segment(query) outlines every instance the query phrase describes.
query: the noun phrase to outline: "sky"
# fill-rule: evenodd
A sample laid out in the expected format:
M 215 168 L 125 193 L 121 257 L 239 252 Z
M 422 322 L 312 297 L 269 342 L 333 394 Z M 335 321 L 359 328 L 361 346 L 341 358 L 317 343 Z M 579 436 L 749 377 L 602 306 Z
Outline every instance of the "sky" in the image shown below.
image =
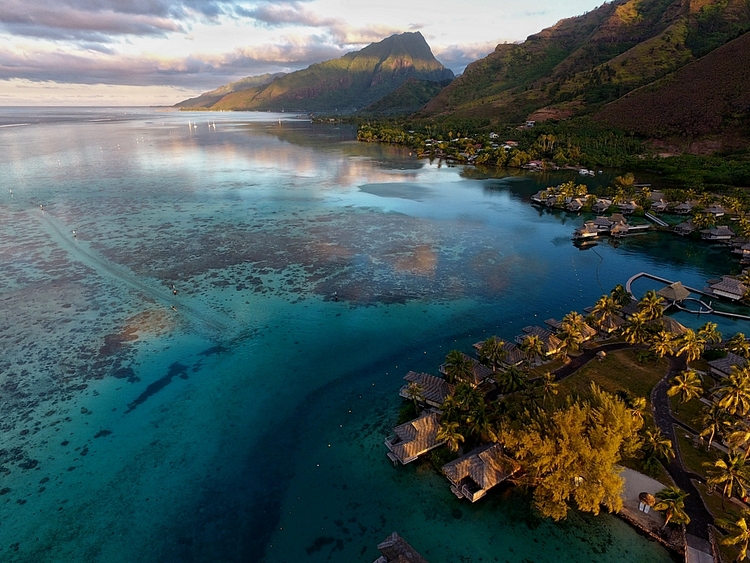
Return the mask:
M 0 105 L 170 105 L 241 78 L 271 72 L 289 72 L 357 50 L 396 33 L 420 31 L 438 60 L 458 75 L 467 64 L 490 53 L 498 43 L 518 42 L 566 17 L 580 15 L 601 5 L 604 0 L 568 0 L 562 3 L 545 0 L 119 0 L 0 0 Z

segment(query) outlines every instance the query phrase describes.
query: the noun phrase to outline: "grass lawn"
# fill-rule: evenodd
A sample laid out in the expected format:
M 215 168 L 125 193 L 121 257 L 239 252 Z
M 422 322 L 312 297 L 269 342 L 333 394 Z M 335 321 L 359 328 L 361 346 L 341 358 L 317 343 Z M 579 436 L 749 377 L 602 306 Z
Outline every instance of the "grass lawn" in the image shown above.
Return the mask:
M 699 432 L 703 430 L 700 420 L 705 405 L 697 399 L 692 399 L 686 403 L 682 403 L 677 395 L 670 398 L 671 409 L 674 417 L 675 418 Z
M 564 365 L 565 365 L 565 361 L 562 359 L 555 359 L 551 361 L 538 366 L 535 366 L 528 370 L 529 378 L 531 379 L 543 376 L 544 374 L 548 372 L 552 373 L 553 372 Z
M 714 463 L 720 456 L 720 452 L 714 449 L 707 451 L 705 447 L 701 445 L 695 446 L 691 438 L 686 438 L 684 430 L 678 428 L 676 429 L 682 462 L 686 469 L 702 476 L 706 476 L 706 471 L 702 464 L 704 462 Z
M 613 393 L 624 392 L 636 397 L 643 397 L 650 402 L 650 393 L 655 384 L 667 373 L 668 365 L 667 360 L 661 359 L 640 363 L 637 358 L 638 349 L 625 349 L 608 353 L 606 357 L 600 361 L 594 360 L 590 362 L 573 375 L 560 382 L 560 391 L 559 396 L 564 397 L 572 393 L 588 393 L 592 382 L 596 383 L 599 387 L 608 392 Z

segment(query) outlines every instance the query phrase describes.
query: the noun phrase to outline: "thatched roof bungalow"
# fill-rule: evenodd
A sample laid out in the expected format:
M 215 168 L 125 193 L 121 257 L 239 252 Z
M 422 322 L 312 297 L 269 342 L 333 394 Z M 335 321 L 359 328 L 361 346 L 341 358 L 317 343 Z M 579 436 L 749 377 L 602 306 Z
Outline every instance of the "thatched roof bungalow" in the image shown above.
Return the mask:
M 701 238 L 705 240 L 716 241 L 727 241 L 734 237 L 735 235 L 734 231 L 729 227 L 725 225 L 721 225 L 713 228 L 701 230 Z
M 376 547 L 382 555 L 373 563 L 427 563 L 427 560 L 422 557 L 414 548 L 395 532 L 394 532 Z
M 524 334 L 516 336 L 516 341 L 519 345 L 523 344 L 525 337 L 532 335 L 539 337 L 543 344 L 544 348 L 544 355 L 549 356 L 553 355 L 561 351 L 563 347 L 563 342 L 555 334 L 548 330 L 538 326 L 527 326 L 522 329 Z
M 445 440 L 440 441 L 437 437 L 439 426 L 439 415 L 435 412 L 426 412 L 417 418 L 394 428 L 394 434 L 385 440 L 385 444 L 389 450 L 388 456 L 394 463 L 397 461 L 404 465 L 415 460 L 421 455 L 444 444 Z
M 735 366 L 742 368 L 747 365 L 747 360 L 743 357 L 728 351 L 727 357 L 709 361 L 710 371 L 711 374 L 719 377 L 728 377 Z
M 697 227 L 693 224 L 692 220 L 687 220 L 689 221 L 682 222 L 675 226 L 673 229 L 674 232 L 682 236 L 686 236 L 697 230 Z
M 656 292 L 656 294 L 671 303 L 677 302 L 679 303 L 690 296 L 690 290 L 689 292 L 679 280 L 663 288 Z
M 748 288 L 740 281 L 730 276 L 724 275 L 719 282 L 712 283 L 709 287 L 710 291 L 716 296 L 723 297 L 733 300 L 738 300 L 745 296 L 748 290 Z
M 503 454 L 500 444 L 489 444 L 476 449 L 469 453 L 443 466 L 442 470 L 451 483 L 451 490 L 458 498 L 465 498 L 473 502 L 483 497 L 493 487 L 511 477 L 520 470 L 520 465 Z
M 472 380 L 469 382 L 475 385 L 479 385 L 487 379 L 493 376 L 492 370 L 482 364 L 476 359 L 462 353 L 463 357 L 472 363 Z M 447 376 L 446 365 L 445 363 L 439 366 L 440 373 Z
M 406 399 L 412 399 L 408 391 L 409 384 L 415 383 L 421 387 L 421 393 L 423 401 L 427 404 L 434 407 L 440 407 L 445 399 L 447 397 L 453 394 L 455 386 L 449 383 L 444 379 L 425 373 L 421 373 L 410 371 L 403 378 L 408 382 L 399 390 L 399 395 Z

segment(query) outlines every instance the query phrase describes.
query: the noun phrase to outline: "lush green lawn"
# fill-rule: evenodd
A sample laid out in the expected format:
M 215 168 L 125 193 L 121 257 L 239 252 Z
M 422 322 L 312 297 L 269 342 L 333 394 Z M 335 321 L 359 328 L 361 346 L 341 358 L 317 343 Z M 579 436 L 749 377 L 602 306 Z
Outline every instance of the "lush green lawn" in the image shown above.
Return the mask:
M 717 492 L 709 493 L 707 486 L 700 483 L 694 483 L 699 492 L 704 503 L 711 514 L 717 519 L 725 519 L 736 520 L 740 514 L 732 503 L 725 502 L 725 508 L 722 507 L 722 502 L 721 495 Z M 723 535 L 720 528 L 718 528 L 719 532 L 716 539 L 721 555 L 722 561 L 728 562 L 735 561 L 739 551 L 733 546 L 722 545 L 721 541 Z
M 643 363 L 639 362 L 637 358 L 638 349 L 625 349 L 609 353 L 601 361 L 593 360 L 574 374 L 561 382 L 559 396 L 564 397 L 571 393 L 586 393 L 590 388 L 591 382 L 595 383 L 604 390 L 613 394 L 624 393 L 637 397 L 644 397 L 650 404 L 650 393 L 652 389 L 668 370 L 668 362 L 663 359 L 654 360 Z
M 705 405 L 697 399 L 692 399 L 686 403 L 682 403 L 677 395 L 670 398 L 672 413 L 675 418 L 699 432 L 703 430 L 700 420 Z
M 697 474 L 705 477 L 706 473 L 702 463 L 707 462 L 712 463 L 719 458 L 720 451 L 713 449 L 707 451 L 705 447 L 701 445 L 696 446 L 690 438 L 685 438 L 685 431 L 677 428 L 678 441 L 681 455 L 681 459 L 685 468 Z

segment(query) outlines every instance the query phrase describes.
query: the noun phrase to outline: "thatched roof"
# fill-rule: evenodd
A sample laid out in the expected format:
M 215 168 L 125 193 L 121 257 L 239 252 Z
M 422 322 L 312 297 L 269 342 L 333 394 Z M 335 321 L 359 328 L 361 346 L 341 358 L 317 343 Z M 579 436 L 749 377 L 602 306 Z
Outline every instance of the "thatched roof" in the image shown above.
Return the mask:
M 445 398 L 453 393 L 455 386 L 450 384 L 444 379 L 425 373 L 421 373 L 410 371 L 403 378 L 410 383 L 416 383 L 422 387 L 422 396 L 425 402 L 434 406 L 442 404 Z M 410 398 L 407 392 L 408 385 L 400 389 L 400 395 L 405 398 Z
M 680 302 L 690 296 L 690 291 L 686 289 L 680 281 L 677 281 L 657 291 L 657 295 L 668 301 L 675 302 Z
M 503 454 L 501 444 L 491 444 L 476 449 L 469 453 L 443 466 L 442 470 L 452 483 L 457 484 L 466 478 L 470 479 L 483 490 L 487 490 L 507 479 L 517 472 L 520 467 L 516 462 Z
M 665 330 L 671 333 L 679 336 L 685 333 L 689 329 L 671 317 L 665 316 L 660 319 L 663 325 Z
M 377 560 L 378 563 L 427 563 L 427 560 L 422 557 L 417 551 L 395 532 L 394 532 L 377 546 L 383 557 Z
M 423 414 L 416 419 L 393 428 L 398 440 L 391 443 L 390 448 L 393 453 L 397 456 L 402 463 L 407 463 L 413 459 L 444 442 L 439 442 L 437 438 L 439 427 L 439 417 L 437 413 L 433 412 Z
M 486 379 L 491 377 L 494 375 L 491 369 L 481 364 L 478 360 L 463 353 L 461 353 L 464 358 L 472 363 L 472 379 L 471 384 L 478 385 Z M 439 365 L 439 370 L 443 375 L 447 375 L 446 368 L 446 364 Z
M 647 492 L 641 492 L 638 497 L 640 502 L 653 507 L 656 503 L 656 498 L 651 494 Z
M 747 359 L 732 352 L 728 352 L 726 357 L 709 361 L 708 363 L 714 373 L 717 373 L 725 376 L 730 374 L 733 367 L 744 368 L 747 364 Z

